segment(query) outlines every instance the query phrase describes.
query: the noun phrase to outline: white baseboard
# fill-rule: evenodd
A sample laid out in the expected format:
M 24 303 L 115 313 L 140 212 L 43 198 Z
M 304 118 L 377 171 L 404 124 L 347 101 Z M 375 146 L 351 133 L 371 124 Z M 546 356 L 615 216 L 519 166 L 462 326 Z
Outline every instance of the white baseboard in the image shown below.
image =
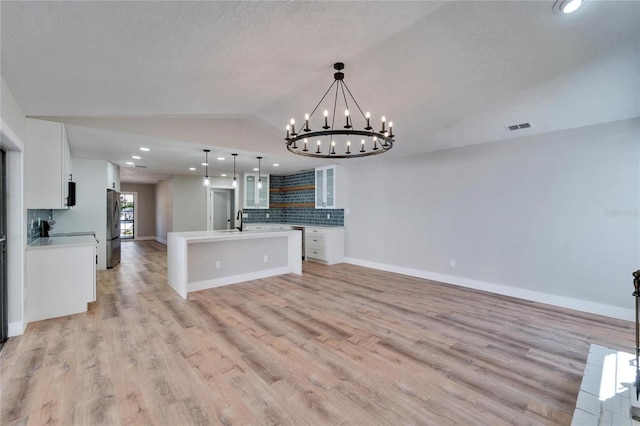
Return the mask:
M 164 239 L 158 237 L 153 238 L 158 242 L 162 244 L 167 245 L 167 241 L 168 240 Z
M 23 334 L 26 326 L 22 321 L 17 321 L 19 322 L 12 322 L 8 324 L 8 336 L 11 337 L 19 336 Z
M 455 276 L 379 263 L 353 258 L 344 258 L 345 263 L 357 265 L 439 282 L 488 292 L 522 299 L 580 311 L 629 321 L 635 321 L 635 314 L 634 310 L 578 299 L 503 285 Z
M 137 241 L 156 240 L 156 237 L 154 236 L 146 236 L 142 237 L 139 237 L 122 239 L 121 237 L 121 242 L 123 243 Z

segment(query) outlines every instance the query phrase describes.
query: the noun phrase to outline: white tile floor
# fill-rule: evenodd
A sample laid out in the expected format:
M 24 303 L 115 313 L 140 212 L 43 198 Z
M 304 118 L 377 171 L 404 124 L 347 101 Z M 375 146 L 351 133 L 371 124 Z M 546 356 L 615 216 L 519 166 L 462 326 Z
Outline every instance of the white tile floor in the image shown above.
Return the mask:
M 610 426 L 640 426 L 640 422 L 633 420 L 630 414 L 630 398 L 635 399 L 635 389 L 633 385 L 636 376 L 635 361 L 635 355 L 610 349 L 606 347 L 592 344 L 589 353 L 585 370 L 572 421 L 572 425 L 577 426 L 597 425 Z

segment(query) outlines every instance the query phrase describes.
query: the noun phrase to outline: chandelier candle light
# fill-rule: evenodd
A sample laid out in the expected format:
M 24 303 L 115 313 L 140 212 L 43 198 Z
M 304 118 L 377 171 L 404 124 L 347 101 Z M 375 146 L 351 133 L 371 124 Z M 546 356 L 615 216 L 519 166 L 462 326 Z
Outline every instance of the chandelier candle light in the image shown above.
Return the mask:
M 355 99 L 344 81 L 343 63 L 339 62 L 334 64 L 334 80 L 311 113 L 304 116 L 304 125 L 297 134 L 293 117 L 286 127 L 286 146 L 289 151 L 299 155 L 320 158 L 354 158 L 380 154 L 389 151 L 393 146 L 394 139 L 393 128 L 393 123 L 389 121 L 387 129 L 385 116 L 381 117 L 381 130 L 376 132 L 370 124 L 370 112 L 364 113 Z M 331 115 L 331 123 L 329 123 L 329 109 L 324 110 L 322 130 L 312 130 L 309 126 L 310 120 L 335 85 L 335 94 L 333 98 L 333 111 Z M 345 126 L 341 126 L 336 123 L 336 114 L 339 98 L 344 101 Z M 363 118 L 363 127 L 359 129 L 355 127 L 354 118 L 349 109 L 350 100 Z M 308 145 L 312 139 L 316 140 L 317 150 L 308 150 Z M 357 144 L 360 137 L 360 149 L 351 150 L 351 138 Z M 345 147 L 343 152 L 336 152 L 336 142 Z M 323 153 L 321 137 L 326 137 L 326 149 Z M 302 142 L 299 147 L 298 142 Z

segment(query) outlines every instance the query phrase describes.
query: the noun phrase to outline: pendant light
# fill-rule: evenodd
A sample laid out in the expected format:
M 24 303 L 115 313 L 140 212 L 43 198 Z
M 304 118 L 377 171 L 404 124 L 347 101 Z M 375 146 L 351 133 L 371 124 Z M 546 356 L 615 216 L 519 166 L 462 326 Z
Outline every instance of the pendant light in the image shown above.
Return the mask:
M 258 188 L 260 189 L 262 188 L 261 173 L 261 160 L 262 158 L 263 157 L 259 156 L 256 158 L 259 160 L 258 175 Z
M 208 154 L 210 151 L 209 149 L 205 149 L 203 150 L 205 153 L 205 164 L 204 162 L 205 168 L 205 176 L 203 180 L 203 186 L 208 187 L 210 183 L 210 180 L 208 174 Z
M 237 153 L 233 153 L 231 154 L 233 157 L 234 162 L 233 177 L 233 181 L 232 185 L 235 189 L 237 187 L 236 168 L 236 158 L 238 154 Z

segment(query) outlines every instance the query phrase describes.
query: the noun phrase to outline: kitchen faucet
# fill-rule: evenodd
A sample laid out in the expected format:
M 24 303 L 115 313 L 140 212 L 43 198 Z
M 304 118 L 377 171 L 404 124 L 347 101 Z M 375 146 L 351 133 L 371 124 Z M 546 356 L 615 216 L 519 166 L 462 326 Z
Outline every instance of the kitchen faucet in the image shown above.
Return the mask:
M 243 230 L 243 211 L 241 208 L 237 213 L 236 221 L 237 220 L 241 221 L 240 222 L 240 226 L 236 228 L 242 232 Z

